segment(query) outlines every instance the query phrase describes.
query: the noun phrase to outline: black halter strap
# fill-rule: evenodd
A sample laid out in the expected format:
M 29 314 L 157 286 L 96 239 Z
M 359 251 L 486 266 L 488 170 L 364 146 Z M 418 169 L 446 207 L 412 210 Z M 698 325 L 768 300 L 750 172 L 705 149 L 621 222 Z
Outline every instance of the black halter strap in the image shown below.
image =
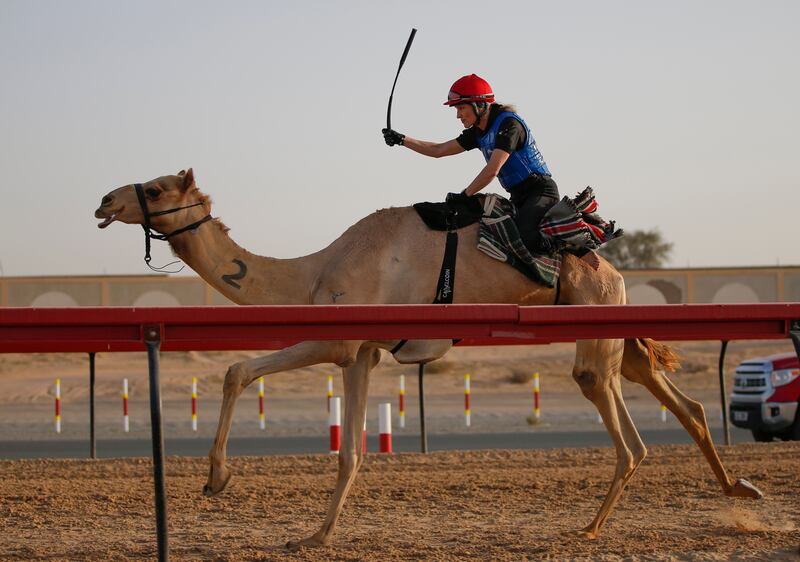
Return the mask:
M 151 217 L 166 215 L 182 210 L 202 205 L 202 203 L 197 203 L 185 206 L 150 213 L 147 203 L 142 184 L 136 183 L 134 187 L 144 218 L 142 225 L 145 236 L 145 252 L 144 261 L 152 270 L 162 272 L 165 268 L 178 262 L 179 260 L 174 261 L 160 267 L 153 267 L 150 263 L 151 259 L 150 252 L 151 245 L 150 240 L 155 239 L 165 241 L 174 236 L 190 230 L 195 229 L 212 218 L 210 213 L 199 220 L 166 234 L 156 233 L 152 232 Z M 169 271 L 166 273 L 176 273 L 182 271 L 183 265 L 178 271 Z

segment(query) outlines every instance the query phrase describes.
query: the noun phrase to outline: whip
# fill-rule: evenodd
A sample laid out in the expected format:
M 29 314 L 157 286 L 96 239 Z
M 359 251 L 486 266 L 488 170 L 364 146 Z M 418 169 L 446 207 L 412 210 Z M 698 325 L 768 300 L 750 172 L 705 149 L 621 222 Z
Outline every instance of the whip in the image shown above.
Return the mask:
M 393 95 L 399 74 L 402 68 L 407 56 L 414 38 L 417 31 L 414 27 L 411 32 L 401 58 L 389 98 L 387 112 L 387 129 L 391 129 L 391 111 Z

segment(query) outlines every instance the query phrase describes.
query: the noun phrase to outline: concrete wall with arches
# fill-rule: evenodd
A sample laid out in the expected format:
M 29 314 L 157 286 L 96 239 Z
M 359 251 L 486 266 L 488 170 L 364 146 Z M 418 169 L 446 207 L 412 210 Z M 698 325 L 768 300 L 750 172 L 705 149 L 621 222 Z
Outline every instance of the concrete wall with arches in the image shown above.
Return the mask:
M 648 270 L 630 270 L 622 272 L 625 278 L 628 299 L 631 304 L 725 303 L 800 302 L 800 266 L 781 267 L 670 269 Z
M 71 306 L 126 306 L 131 307 L 170 306 L 226 305 L 232 303 L 196 276 L 143 275 L 139 276 L 36 277 L 12 277 L 0 278 L 0 306 L 27 307 L 31 306 L 48 307 Z
M 226 305 L 232 303 L 197 276 L 142 275 L 138 276 L 15 277 L 0 277 L 0 306 L 27 307 L 80 306 L 169 306 Z M 764 302 L 800 302 L 800 266 L 780 267 L 665 269 L 623 271 L 629 303 L 634 304 L 723 303 Z

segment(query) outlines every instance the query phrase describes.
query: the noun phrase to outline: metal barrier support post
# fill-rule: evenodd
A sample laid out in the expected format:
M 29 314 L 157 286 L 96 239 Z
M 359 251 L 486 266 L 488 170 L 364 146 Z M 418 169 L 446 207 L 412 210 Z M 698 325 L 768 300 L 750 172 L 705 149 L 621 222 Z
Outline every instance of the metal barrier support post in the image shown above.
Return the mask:
M 161 340 L 161 325 L 145 325 L 143 329 L 143 337 L 147 349 L 148 361 L 150 399 L 155 495 L 157 539 L 158 545 L 158 562 L 167 562 L 169 558 L 167 516 L 167 503 L 165 486 L 164 441 L 162 428 L 161 403 L 159 375 L 159 352 Z
M 728 341 L 722 341 L 719 362 L 719 379 L 721 398 L 723 428 L 724 440 L 725 445 L 731 445 L 729 422 L 728 423 L 727 396 L 726 385 L 724 375 L 724 364 Z
M 96 459 L 96 449 L 95 426 L 95 352 L 89 352 L 90 386 L 90 459 Z
M 793 342 L 797 356 L 800 360 L 800 320 L 793 320 L 790 325 L 790 336 Z
M 425 425 L 424 394 L 424 384 L 423 380 L 424 372 L 424 364 L 420 363 L 418 372 L 419 384 L 419 400 L 420 420 L 421 442 L 421 453 L 428 453 L 427 435 Z

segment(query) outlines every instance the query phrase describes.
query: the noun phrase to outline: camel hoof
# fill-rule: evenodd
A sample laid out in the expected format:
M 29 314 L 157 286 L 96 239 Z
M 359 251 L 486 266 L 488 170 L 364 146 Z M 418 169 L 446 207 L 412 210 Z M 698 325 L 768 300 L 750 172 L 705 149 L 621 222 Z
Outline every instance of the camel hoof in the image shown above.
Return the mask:
M 319 539 L 312 535 L 311 537 L 297 541 L 290 541 L 286 543 L 286 548 L 291 551 L 296 551 L 304 547 L 314 547 L 323 546 L 327 544 L 323 541 Z
M 207 497 L 212 497 L 222 492 L 226 488 L 232 477 L 230 470 L 223 466 L 220 470 L 220 474 L 222 475 L 222 483 L 215 488 L 213 485 L 215 479 L 214 476 L 214 470 L 212 467 L 208 481 L 203 488 L 203 495 Z
M 759 489 L 745 479 L 738 479 L 728 494 L 730 497 L 742 497 L 754 499 L 762 499 L 764 495 Z
M 599 532 L 588 529 L 581 529 L 579 530 L 567 531 L 563 533 L 566 536 L 572 537 L 589 540 L 595 540 L 599 537 Z

